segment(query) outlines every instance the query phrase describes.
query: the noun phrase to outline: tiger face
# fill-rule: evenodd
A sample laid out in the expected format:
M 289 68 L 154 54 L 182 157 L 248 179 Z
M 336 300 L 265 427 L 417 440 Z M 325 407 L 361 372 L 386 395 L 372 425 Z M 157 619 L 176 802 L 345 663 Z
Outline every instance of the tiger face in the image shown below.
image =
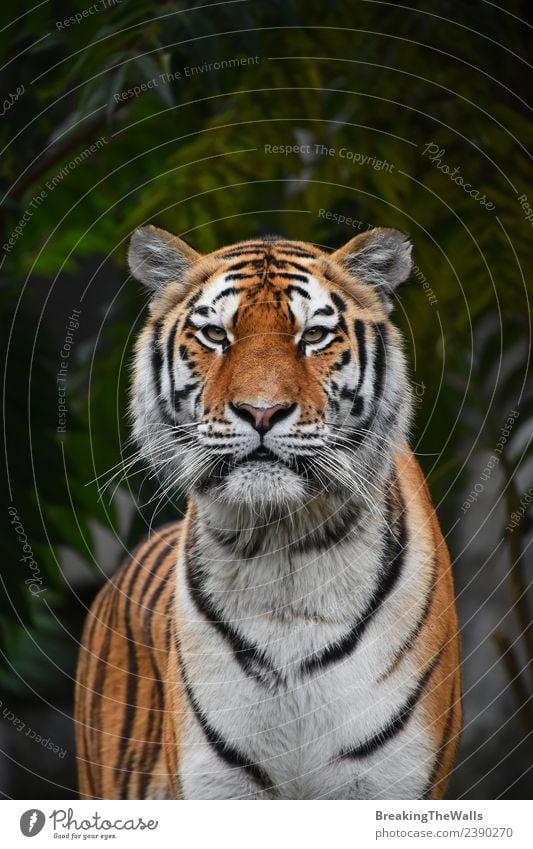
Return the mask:
M 411 402 L 400 335 L 389 319 L 395 288 L 409 276 L 411 244 L 397 230 L 377 229 L 361 234 L 330 255 L 309 244 L 272 237 L 239 243 L 202 256 L 178 238 L 153 226 L 134 232 L 128 254 L 131 273 L 153 292 L 149 318 L 136 346 L 131 410 L 134 432 L 144 454 L 163 477 L 169 492 L 176 488 L 229 504 L 247 504 L 255 508 L 301 504 L 315 498 L 356 498 L 369 502 L 380 480 L 388 475 L 394 452 L 400 447 L 408 426 Z

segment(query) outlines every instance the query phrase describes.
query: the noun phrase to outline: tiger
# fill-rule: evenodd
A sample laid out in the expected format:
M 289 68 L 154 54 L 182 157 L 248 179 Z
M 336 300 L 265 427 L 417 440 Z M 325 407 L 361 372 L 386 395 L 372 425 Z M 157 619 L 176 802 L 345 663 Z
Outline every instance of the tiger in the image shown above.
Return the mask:
M 202 254 L 178 237 L 149 224 L 134 231 L 127 251 L 131 274 L 149 290 L 149 315 L 134 348 L 130 413 L 134 437 L 169 503 L 179 491 L 186 495 L 185 516 L 150 533 L 98 593 L 85 623 L 77 672 L 75 716 L 80 795 L 84 799 L 443 799 L 455 763 L 462 721 L 460 638 L 449 555 L 423 474 L 408 441 L 412 420 L 413 396 L 402 335 L 390 318 L 400 285 L 410 277 L 412 243 L 404 233 L 387 227 L 359 233 L 336 251 L 277 236 L 261 236 Z

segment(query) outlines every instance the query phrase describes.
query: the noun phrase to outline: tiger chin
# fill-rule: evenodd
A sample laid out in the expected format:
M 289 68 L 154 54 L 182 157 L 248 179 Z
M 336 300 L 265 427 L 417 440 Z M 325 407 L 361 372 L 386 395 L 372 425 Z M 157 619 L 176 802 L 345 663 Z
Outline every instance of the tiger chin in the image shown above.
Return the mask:
M 330 254 L 304 242 L 268 237 L 247 240 L 202 256 L 176 236 L 151 226 L 134 231 L 128 253 L 131 272 L 151 293 L 148 318 L 135 347 L 130 413 L 135 438 L 169 499 L 180 489 L 189 497 L 186 517 L 150 533 L 97 595 L 87 619 L 80 653 L 76 690 L 76 733 L 81 797 L 88 798 L 261 799 L 442 799 L 454 764 L 462 721 L 460 646 L 449 557 L 422 473 L 407 441 L 412 403 L 401 335 L 389 318 L 398 288 L 411 274 L 411 246 L 405 234 L 385 227 L 367 231 Z

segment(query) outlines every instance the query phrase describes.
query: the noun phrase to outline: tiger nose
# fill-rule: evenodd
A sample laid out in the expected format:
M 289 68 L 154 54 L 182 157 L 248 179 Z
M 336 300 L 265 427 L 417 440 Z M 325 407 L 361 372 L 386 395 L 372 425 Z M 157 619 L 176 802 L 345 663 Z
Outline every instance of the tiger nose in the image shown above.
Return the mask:
M 297 404 L 284 403 L 266 407 L 258 407 L 245 403 L 240 403 L 236 404 L 230 403 L 230 407 L 236 415 L 249 423 L 260 433 L 265 433 L 276 423 L 287 417 L 295 408 Z

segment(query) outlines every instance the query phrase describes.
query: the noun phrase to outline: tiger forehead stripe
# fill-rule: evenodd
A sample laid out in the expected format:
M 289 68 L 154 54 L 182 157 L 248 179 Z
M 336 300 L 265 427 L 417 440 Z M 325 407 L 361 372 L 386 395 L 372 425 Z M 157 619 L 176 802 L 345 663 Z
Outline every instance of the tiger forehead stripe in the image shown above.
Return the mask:
M 212 301 L 212 305 L 216 303 L 221 299 L 230 295 L 239 295 L 241 290 L 233 286 L 230 286 L 218 293 Z

